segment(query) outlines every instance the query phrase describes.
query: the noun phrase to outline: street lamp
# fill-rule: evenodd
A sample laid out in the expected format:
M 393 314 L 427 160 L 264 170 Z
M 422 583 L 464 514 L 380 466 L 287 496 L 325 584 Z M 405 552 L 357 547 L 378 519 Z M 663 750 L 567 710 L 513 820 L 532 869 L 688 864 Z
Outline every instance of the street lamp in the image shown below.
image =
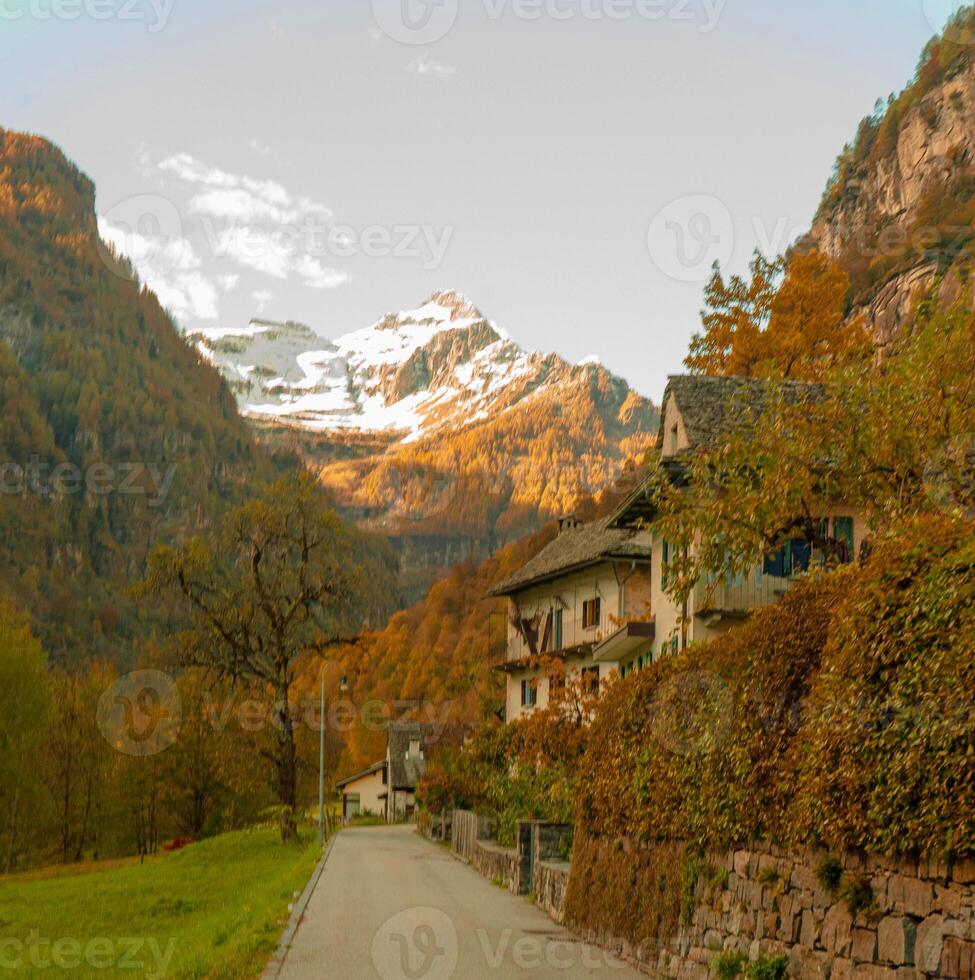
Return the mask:
M 324 796 L 325 774 L 325 737 L 326 727 L 324 670 L 328 663 L 327 661 L 322 664 L 320 672 L 320 761 L 319 782 L 319 810 L 318 833 L 318 844 L 320 853 L 324 847 L 324 825 L 325 809 Z M 340 682 L 340 691 L 344 693 L 348 690 L 348 682 L 347 677 L 343 675 Z

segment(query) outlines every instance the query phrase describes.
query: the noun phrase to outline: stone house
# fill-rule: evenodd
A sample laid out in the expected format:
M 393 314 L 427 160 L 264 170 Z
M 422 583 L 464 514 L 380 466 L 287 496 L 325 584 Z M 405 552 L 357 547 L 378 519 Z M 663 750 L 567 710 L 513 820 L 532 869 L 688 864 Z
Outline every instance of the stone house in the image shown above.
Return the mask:
M 654 528 L 655 510 L 648 480 L 636 488 L 607 518 L 583 525 L 569 517 L 560 521 L 559 536 L 514 574 L 497 585 L 490 594 L 508 599 L 507 653 L 502 669 L 507 675 L 505 716 L 509 722 L 547 703 L 553 686 L 563 681 L 539 660 L 561 660 L 565 675 L 591 677 L 594 687 L 615 671 L 624 676 L 693 643 L 714 638 L 755 611 L 776 602 L 799 576 L 823 559 L 804 540 L 794 539 L 745 574 L 713 576 L 698 583 L 684 608 L 667 593 L 671 545 Z M 740 424 L 741 411 L 760 411 L 769 398 L 770 384 L 753 379 L 678 376 L 670 378 L 663 400 L 658 448 L 665 471 L 675 486 L 687 485 L 687 456 L 713 446 Z M 837 503 L 822 515 L 827 535 L 847 561 L 858 555 L 866 536 L 865 523 L 852 509 Z M 822 398 L 823 386 L 788 381 L 782 389 L 785 398 L 794 403 Z
M 342 797 L 342 817 L 344 821 L 367 815 L 378 816 L 390 822 L 411 819 L 414 811 L 416 787 L 425 770 L 429 744 L 435 733 L 433 726 L 409 722 L 395 722 L 387 725 L 387 744 L 385 757 L 370 767 L 339 781 L 337 785 Z

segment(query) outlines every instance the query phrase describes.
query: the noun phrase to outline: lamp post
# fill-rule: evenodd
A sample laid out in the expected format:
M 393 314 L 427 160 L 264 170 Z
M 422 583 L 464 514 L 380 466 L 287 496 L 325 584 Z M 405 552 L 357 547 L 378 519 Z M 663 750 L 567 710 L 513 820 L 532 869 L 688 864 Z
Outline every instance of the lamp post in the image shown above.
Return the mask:
M 325 739 L 326 727 L 324 670 L 329 661 L 325 661 L 320 671 L 320 752 L 318 843 L 320 852 L 324 847 L 325 803 L 324 795 L 325 779 Z M 348 679 L 343 675 L 340 682 L 340 691 L 344 692 L 348 690 Z
M 319 813 L 318 844 L 320 853 L 324 846 L 324 777 L 325 755 L 325 730 L 326 726 L 325 713 L 325 703 L 324 664 L 320 673 L 320 762 L 319 785 Z

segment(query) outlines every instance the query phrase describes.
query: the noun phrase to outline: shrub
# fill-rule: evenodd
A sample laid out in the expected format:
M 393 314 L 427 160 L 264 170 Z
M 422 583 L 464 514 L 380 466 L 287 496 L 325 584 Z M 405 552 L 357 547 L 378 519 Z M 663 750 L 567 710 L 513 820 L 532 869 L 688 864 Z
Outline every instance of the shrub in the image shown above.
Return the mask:
M 868 879 L 860 874 L 846 878 L 840 891 L 840 896 L 846 903 L 850 913 L 854 917 L 864 912 L 869 912 L 875 908 L 875 899 L 872 887 Z
M 843 866 L 833 854 L 826 854 L 816 867 L 816 877 L 823 889 L 835 895 L 839 890 L 841 884 L 843 872 Z
M 749 966 L 747 970 L 747 977 L 751 980 L 786 980 L 789 959 L 787 955 L 777 957 L 763 956 Z
M 871 560 L 853 583 L 832 625 L 820 675 L 812 689 L 801 741 L 794 824 L 794 841 L 822 840 L 835 849 L 861 849 L 885 855 L 908 851 L 971 853 L 975 848 L 975 755 L 971 751 L 975 698 L 975 659 L 971 654 L 971 637 L 975 632 L 975 542 L 970 521 L 933 517 L 878 545 Z
M 742 841 L 786 834 L 786 815 L 793 790 L 795 755 L 792 745 L 801 721 L 801 707 L 818 669 L 831 615 L 848 580 L 848 571 L 797 584 L 778 605 L 757 613 L 749 622 L 719 639 L 690 648 L 680 656 L 656 662 L 648 669 L 609 688 L 590 734 L 590 748 L 579 766 L 576 816 L 582 828 L 604 837 L 631 836 L 648 840 L 685 839 L 698 851 L 720 850 Z
M 741 973 L 744 966 L 748 961 L 748 957 L 745 953 L 727 951 L 715 957 L 712 963 L 712 968 L 716 975 L 718 980 L 735 980 Z

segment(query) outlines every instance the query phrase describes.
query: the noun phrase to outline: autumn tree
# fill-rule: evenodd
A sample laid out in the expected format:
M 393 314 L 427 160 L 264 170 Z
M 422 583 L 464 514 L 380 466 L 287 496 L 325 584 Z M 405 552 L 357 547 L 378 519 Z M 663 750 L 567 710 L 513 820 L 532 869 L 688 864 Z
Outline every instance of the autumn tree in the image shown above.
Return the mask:
M 359 630 L 393 593 L 392 558 L 387 548 L 361 535 L 338 518 L 309 476 L 292 476 L 279 481 L 261 498 L 241 506 L 228 517 L 213 541 L 195 539 L 179 549 L 163 548 L 153 554 L 142 590 L 144 594 L 169 593 L 179 598 L 193 625 L 180 634 L 177 642 L 179 657 L 185 667 L 202 668 L 234 684 L 266 686 L 274 698 L 276 791 L 281 810 L 282 839 L 296 835 L 297 761 L 291 693 L 301 657 L 312 652 L 322 653 Z
M 21 841 L 30 830 L 29 814 L 36 809 L 39 789 L 35 762 L 47 724 L 50 702 L 43 649 L 31 633 L 25 619 L 8 602 L 0 602 L 0 866 L 6 874 L 13 870 L 16 858 L 22 849 Z
M 845 273 L 820 252 L 797 251 L 788 258 L 767 259 L 756 251 L 750 266 L 750 278 L 733 275 L 726 281 L 717 267 L 705 290 L 706 309 L 702 312 L 703 332 L 693 337 L 685 364 L 692 372 L 713 375 L 817 381 L 840 362 L 865 353 L 868 348 L 865 330 L 859 320 L 848 321 L 845 310 L 850 281 Z
M 923 514 L 948 513 L 970 521 L 975 515 L 975 317 L 962 306 L 918 320 L 912 333 L 902 338 L 890 355 L 866 370 L 861 364 L 843 364 L 830 371 L 822 388 L 811 386 L 805 398 L 796 398 L 794 389 L 772 382 L 760 411 L 744 403 L 731 406 L 737 425 L 722 440 L 684 460 L 684 479 L 675 482 L 662 466 L 656 472 L 659 511 L 654 529 L 673 546 L 669 568 L 671 592 L 682 600 L 702 577 L 725 573 L 742 574 L 795 536 L 822 545 L 822 517 L 839 501 L 861 513 L 875 536 L 893 534 Z

